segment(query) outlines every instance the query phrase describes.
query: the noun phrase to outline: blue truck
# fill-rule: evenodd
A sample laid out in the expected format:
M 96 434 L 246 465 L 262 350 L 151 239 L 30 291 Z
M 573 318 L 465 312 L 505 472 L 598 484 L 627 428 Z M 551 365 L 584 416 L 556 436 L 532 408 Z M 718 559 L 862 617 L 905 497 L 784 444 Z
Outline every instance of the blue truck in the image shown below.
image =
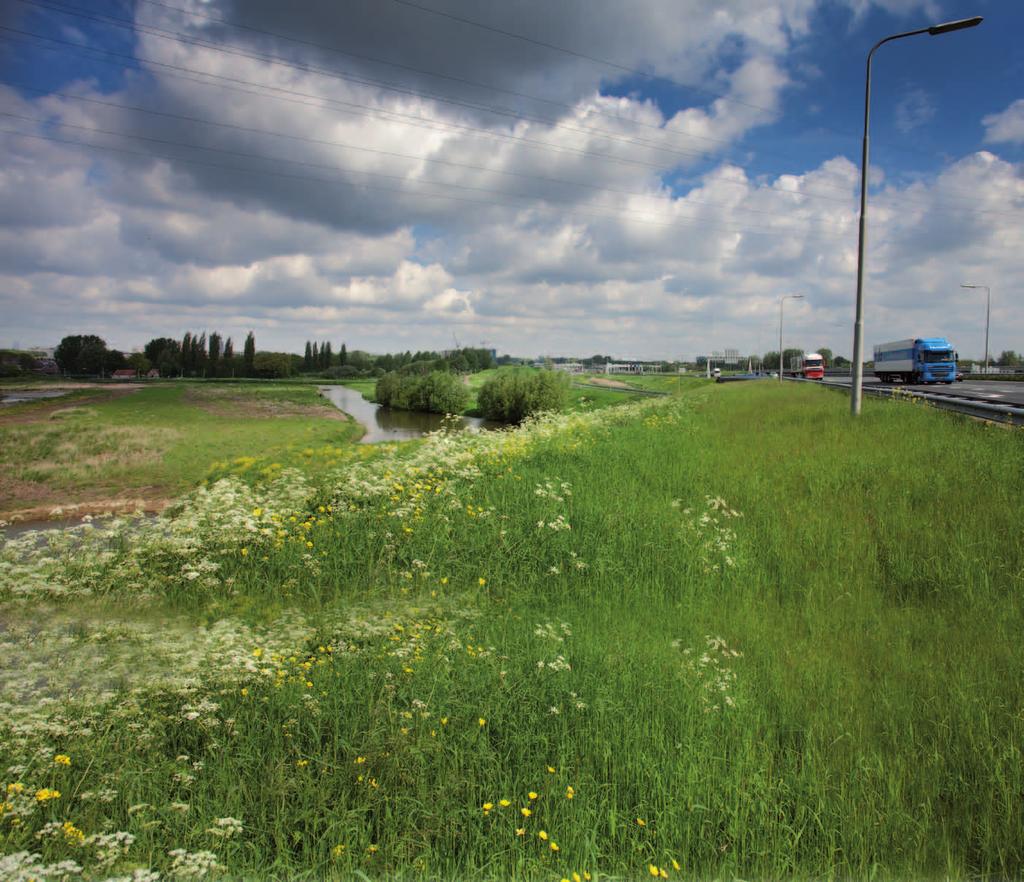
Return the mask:
M 940 337 L 899 340 L 874 346 L 874 375 L 883 382 L 894 382 L 898 380 L 908 383 L 953 383 L 957 376 L 957 354 L 947 339 Z

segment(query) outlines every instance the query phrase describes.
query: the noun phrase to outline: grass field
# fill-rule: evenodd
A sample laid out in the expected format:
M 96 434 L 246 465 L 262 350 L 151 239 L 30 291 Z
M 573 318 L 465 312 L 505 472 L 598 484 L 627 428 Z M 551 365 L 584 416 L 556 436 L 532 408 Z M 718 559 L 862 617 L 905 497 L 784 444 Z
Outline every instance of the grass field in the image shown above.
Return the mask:
M 105 386 L 75 390 L 65 397 L 18 405 L 0 411 L 0 516 L 13 510 L 131 498 L 158 502 L 181 494 L 204 478 L 213 466 L 215 475 L 251 469 L 257 456 L 264 467 L 277 461 L 277 467 L 332 459 L 323 450 L 344 447 L 361 432 L 310 387 L 275 384 L 174 383 L 141 388 Z
M 851 422 L 844 398 L 804 386 L 690 384 L 679 395 L 547 419 L 510 432 L 436 437 L 308 476 L 294 470 L 255 484 L 229 478 L 185 497 L 172 517 L 38 546 L 26 538 L 0 549 L 2 708 L 0 762 L 8 795 L 0 823 L 0 877 L 74 860 L 94 879 L 149 868 L 180 877 L 486 879 L 1019 878 L 1024 868 L 1024 647 L 1022 633 L 1024 432 L 980 425 L 905 402 L 866 401 L 862 420 Z

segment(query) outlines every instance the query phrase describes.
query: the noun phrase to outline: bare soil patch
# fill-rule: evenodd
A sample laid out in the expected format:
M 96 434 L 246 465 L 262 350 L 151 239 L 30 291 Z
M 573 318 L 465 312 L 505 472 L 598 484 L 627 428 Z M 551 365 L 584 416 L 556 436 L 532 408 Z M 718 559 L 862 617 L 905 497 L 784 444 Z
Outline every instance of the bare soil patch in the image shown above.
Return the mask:
M 588 382 L 593 385 L 601 386 L 620 389 L 633 389 L 633 387 L 622 381 L 596 377 L 590 379 Z
M 64 390 L 75 391 L 85 389 L 97 389 L 97 394 L 72 399 L 58 398 L 16 405 L 0 410 L 0 427 L 48 420 L 54 412 L 71 408 L 98 404 L 136 392 L 143 387 L 137 385 L 127 386 L 100 386 L 85 384 L 71 384 L 67 386 L 53 387 Z
M 349 419 L 348 415 L 336 408 L 315 404 L 306 404 L 252 395 L 230 389 L 206 387 L 201 389 L 188 389 L 182 397 L 184 402 L 212 415 L 230 418 L 261 418 L 266 419 L 286 417 L 304 417 L 345 421 Z
M 140 511 L 148 513 L 161 513 L 173 500 L 163 497 L 125 497 L 117 498 L 97 499 L 68 504 L 60 504 L 55 501 L 26 508 L 13 509 L 5 512 L 0 510 L 0 520 L 11 523 L 57 519 L 79 518 L 87 515 L 94 516 L 105 514 L 129 514 Z

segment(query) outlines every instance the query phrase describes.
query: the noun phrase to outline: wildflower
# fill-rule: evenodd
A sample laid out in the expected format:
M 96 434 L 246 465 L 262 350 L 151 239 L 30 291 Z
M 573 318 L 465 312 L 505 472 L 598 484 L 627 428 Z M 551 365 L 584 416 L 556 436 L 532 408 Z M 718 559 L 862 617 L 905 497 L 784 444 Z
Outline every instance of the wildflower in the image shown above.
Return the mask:
M 252 652 L 253 657 L 258 659 L 262 657 L 265 651 L 261 648 L 255 648 Z
M 486 579 L 482 577 L 478 578 L 478 583 L 479 587 L 484 587 L 486 584 Z
M 305 759 L 301 759 L 296 761 L 296 767 L 303 768 L 309 765 L 309 761 Z
M 532 809 L 525 807 L 521 807 L 520 811 L 523 817 L 526 818 L 530 817 L 532 814 Z
M 354 763 L 358 765 L 363 764 L 366 762 L 366 758 L 363 756 L 357 756 L 354 762 Z
M 571 786 L 567 786 L 566 793 L 566 800 L 572 800 L 575 795 L 575 789 Z
M 259 517 L 262 515 L 263 511 L 261 508 L 257 507 L 258 508 L 254 508 L 252 513 L 254 517 Z
M 484 811 L 484 812 L 488 812 L 493 809 L 493 803 L 489 802 L 485 802 L 482 807 Z
M 673 867 L 676 871 L 680 871 L 681 870 L 681 866 L 679 862 L 675 859 L 673 858 L 671 861 Z
M 517 828 L 516 827 L 515 832 L 517 836 L 521 837 L 525 836 L 525 828 Z
M 483 728 L 486 724 L 486 719 L 482 717 L 478 719 L 478 725 Z
M 559 847 L 556 842 L 552 841 L 549 843 L 549 847 L 552 852 L 557 852 L 560 850 Z
M 511 804 L 509 799 L 502 799 L 500 800 L 499 801 L 499 805 L 503 807 L 507 807 Z
M 341 844 L 336 844 L 331 850 L 331 854 L 333 858 L 338 859 L 343 855 L 346 850 L 347 845 Z
M 370 844 L 367 848 L 367 852 L 372 855 L 376 853 L 380 848 L 375 844 Z
M 447 726 L 448 724 L 448 718 L 443 716 L 440 720 L 440 724 L 443 726 Z
M 538 832 L 539 839 L 543 841 L 548 841 L 548 835 L 546 831 L 542 830 Z
M 644 827 L 647 825 L 645 820 L 641 818 L 637 817 L 636 822 L 639 827 Z
M 648 868 L 650 875 L 655 878 L 659 877 L 659 869 L 655 864 L 650 864 Z
M 65 821 L 61 828 L 66 841 L 70 844 L 75 845 L 81 845 L 85 840 L 85 836 L 82 830 L 76 827 L 69 821 Z
M 248 688 L 247 687 L 243 687 L 240 692 L 243 697 L 248 696 L 249 692 Z
M 545 768 L 547 768 L 547 772 L 550 774 L 554 774 L 556 771 L 555 767 L 549 765 Z
M 574 871 L 572 875 L 573 882 L 582 882 L 581 877 L 579 873 Z
M 244 547 L 240 549 L 240 553 L 243 557 L 248 555 L 248 548 Z
M 71 758 L 67 755 L 63 754 L 59 754 L 54 757 L 54 763 L 58 765 L 71 766 Z
M 35 797 L 38 802 L 43 803 L 55 799 L 60 798 L 61 794 L 60 791 L 47 788 L 43 788 L 36 791 Z

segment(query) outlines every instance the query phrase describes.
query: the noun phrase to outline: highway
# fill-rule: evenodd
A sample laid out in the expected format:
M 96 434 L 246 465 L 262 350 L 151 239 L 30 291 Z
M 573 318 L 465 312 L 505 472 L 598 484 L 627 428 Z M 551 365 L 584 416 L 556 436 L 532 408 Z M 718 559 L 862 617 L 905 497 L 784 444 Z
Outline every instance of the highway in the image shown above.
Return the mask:
M 1016 407 L 1024 407 L 1024 382 L 1004 381 L 975 381 L 967 380 L 949 385 L 941 384 L 883 384 L 874 377 L 864 376 L 864 387 L 898 389 L 959 398 L 966 398 L 996 404 L 1001 404 Z M 825 384 L 849 386 L 851 382 L 850 377 L 826 377 Z

